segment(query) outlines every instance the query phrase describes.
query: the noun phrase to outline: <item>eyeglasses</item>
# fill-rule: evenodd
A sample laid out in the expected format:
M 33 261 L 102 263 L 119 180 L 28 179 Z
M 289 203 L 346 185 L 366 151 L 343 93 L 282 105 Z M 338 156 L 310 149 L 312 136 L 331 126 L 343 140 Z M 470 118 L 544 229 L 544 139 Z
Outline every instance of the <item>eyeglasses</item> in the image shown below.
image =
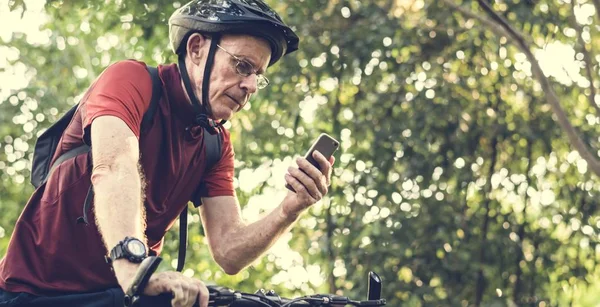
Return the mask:
M 263 89 L 268 86 L 269 80 L 262 74 L 257 73 L 252 64 L 247 61 L 240 58 L 232 54 L 219 45 L 217 43 L 217 47 L 224 51 L 232 57 L 237 61 L 235 67 L 238 74 L 246 77 L 256 73 L 257 79 L 257 85 L 256 83 L 258 89 Z

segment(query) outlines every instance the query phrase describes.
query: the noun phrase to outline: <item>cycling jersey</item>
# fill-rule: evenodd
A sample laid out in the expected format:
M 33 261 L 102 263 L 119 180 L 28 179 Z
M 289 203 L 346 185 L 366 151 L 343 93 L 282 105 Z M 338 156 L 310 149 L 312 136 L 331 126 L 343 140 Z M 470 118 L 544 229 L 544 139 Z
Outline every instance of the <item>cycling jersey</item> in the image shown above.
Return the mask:
M 202 145 L 203 129 L 194 125 L 194 112 L 184 93 L 177 65 L 159 66 L 159 72 L 163 85 L 163 94 L 150 126 L 140 131 L 141 122 L 152 96 L 152 82 L 143 62 L 128 60 L 111 65 L 88 90 L 59 144 L 54 159 L 70 149 L 90 142 L 91 122 L 101 116 L 115 116 L 123 120 L 140 141 L 141 164 L 146 184 L 145 197 L 148 247 L 155 253 L 160 253 L 164 235 L 174 222 L 182 210 L 198 191 L 201 181 L 206 188 L 199 192 L 202 197 L 233 196 L 234 155 L 229 133 L 226 129 L 222 129 L 222 158 L 208 173 L 204 174 L 205 152 Z M 93 210 L 88 212 L 90 225 L 78 223 L 89 186 L 92 166 L 91 155 L 81 155 L 64 162 L 53 171 L 47 182 L 36 190 L 29 200 L 15 226 L 5 258 L 0 261 L 0 288 L 12 292 L 23 292 L 40 295 L 95 291 L 119 286 L 117 280 L 104 258 L 107 252 L 95 223 Z

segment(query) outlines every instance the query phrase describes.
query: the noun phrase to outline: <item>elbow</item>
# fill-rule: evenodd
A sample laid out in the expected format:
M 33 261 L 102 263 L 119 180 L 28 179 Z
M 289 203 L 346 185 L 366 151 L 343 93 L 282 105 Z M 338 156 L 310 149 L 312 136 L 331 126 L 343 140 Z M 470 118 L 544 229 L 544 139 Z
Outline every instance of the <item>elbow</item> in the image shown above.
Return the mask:
M 95 163 L 91 173 L 91 183 L 95 186 L 105 181 L 117 178 L 121 179 L 126 178 L 127 180 L 138 179 L 138 181 L 140 177 L 137 162 L 132 160 L 130 161 L 124 160 L 126 161 L 111 161 L 110 163 L 106 163 L 103 161 Z
M 231 275 L 235 275 L 239 273 L 244 267 L 244 266 L 240 264 L 230 257 L 227 256 L 227 252 L 216 252 L 212 255 L 215 261 L 222 269 L 226 274 Z
M 92 168 L 91 178 L 91 182 L 94 186 L 105 179 L 106 178 L 110 177 L 112 170 L 110 166 L 111 165 L 101 164 L 99 165 L 95 165 L 93 169 Z
M 215 258 L 215 260 L 225 273 L 229 275 L 235 275 L 239 273 L 243 268 L 243 266 L 238 264 L 231 260 L 222 258 Z

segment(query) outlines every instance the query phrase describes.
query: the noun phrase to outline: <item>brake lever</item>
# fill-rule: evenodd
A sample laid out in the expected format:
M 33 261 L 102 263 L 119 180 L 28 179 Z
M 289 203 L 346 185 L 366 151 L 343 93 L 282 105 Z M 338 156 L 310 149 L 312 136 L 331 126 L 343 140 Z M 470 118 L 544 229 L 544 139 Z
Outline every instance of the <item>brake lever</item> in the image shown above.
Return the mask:
M 155 272 L 159 265 L 162 260 L 162 258 L 155 256 L 150 256 L 143 260 L 138 269 L 132 283 L 127 290 L 124 297 L 124 303 L 125 307 L 135 306 L 144 290 L 151 276 Z
M 241 293 L 235 292 L 228 288 L 220 286 L 208 286 L 209 294 L 209 303 L 219 306 L 224 305 L 228 305 L 241 298 Z

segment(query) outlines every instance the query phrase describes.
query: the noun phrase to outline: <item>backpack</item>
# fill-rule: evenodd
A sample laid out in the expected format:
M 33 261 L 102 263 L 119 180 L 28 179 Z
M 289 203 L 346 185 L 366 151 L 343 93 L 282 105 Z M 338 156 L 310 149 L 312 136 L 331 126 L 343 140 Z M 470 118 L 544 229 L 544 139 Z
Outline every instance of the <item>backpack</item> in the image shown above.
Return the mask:
M 36 141 L 32 163 L 31 180 L 32 185 L 37 188 L 45 183 L 54 169 L 67 160 L 83 154 L 87 154 L 91 151 L 91 147 L 85 144 L 70 150 L 60 156 L 51 164 L 54 155 L 64 131 L 71 121 L 80 103 L 77 103 L 56 122 L 40 135 Z M 152 98 L 148 109 L 144 115 L 141 123 L 142 131 L 152 122 L 156 109 L 162 95 L 162 84 L 156 67 L 146 66 L 152 80 Z M 204 135 L 203 140 L 205 147 L 207 161 L 206 166 L 207 171 L 211 169 L 221 158 L 221 137 L 219 133 L 212 133 L 203 127 L 204 131 Z M 181 272 L 184 266 L 187 243 L 187 216 L 188 210 L 186 206 L 180 215 L 180 228 L 179 232 L 180 238 L 178 257 L 177 271 Z M 90 185 L 83 207 L 83 215 L 77 219 L 78 223 L 88 224 L 87 213 L 90 209 L 94 194 L 93 189 L 93 185 Z M 192 200 L 197 207 L 199 196 L 195 193 Z

